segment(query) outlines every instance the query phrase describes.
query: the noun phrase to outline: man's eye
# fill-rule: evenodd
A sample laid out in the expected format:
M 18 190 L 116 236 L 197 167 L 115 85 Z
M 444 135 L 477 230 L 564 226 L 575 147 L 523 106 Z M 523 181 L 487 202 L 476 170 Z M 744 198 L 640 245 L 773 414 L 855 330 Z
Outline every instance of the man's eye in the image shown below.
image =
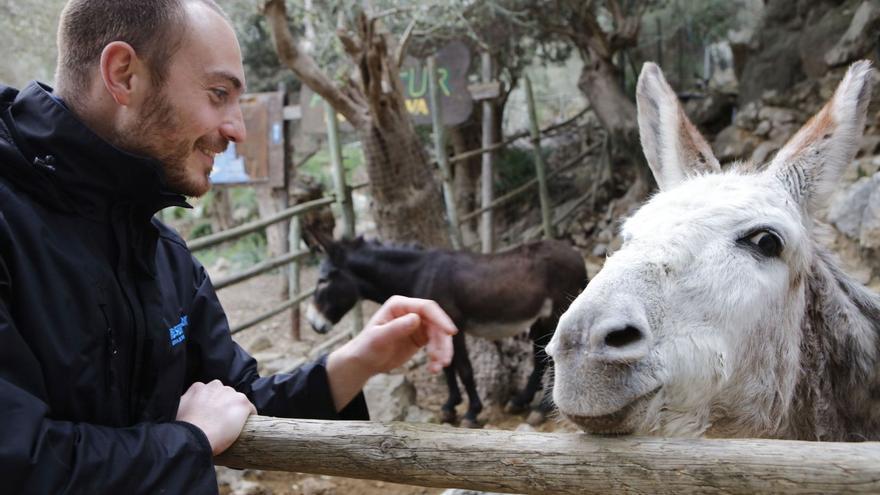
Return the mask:
M 216 98 L 221 101 L 225 101 L 229 94 L 225 89 L 219 88 L 213 88 L 211 91 Z

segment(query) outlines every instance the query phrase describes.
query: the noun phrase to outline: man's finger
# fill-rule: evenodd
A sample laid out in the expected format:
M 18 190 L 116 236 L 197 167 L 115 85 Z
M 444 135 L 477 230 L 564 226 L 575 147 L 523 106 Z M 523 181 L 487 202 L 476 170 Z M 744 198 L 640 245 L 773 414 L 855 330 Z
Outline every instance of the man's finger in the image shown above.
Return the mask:
M 442 331 L 450 335 L 457 333 L 457 328 L 452 320 L 435 301 L 425 299 L 411 298 L 400 296 L 394 296 L 388 300 L 389 310 L 393 316 L 398 317 L 408 313 L 415 313 L 422 317 L 426 325 L 435 326 Z
M 409 313 L 398 317 L 384 324 L 379 326 L 381 333 L 388 335 L 392 335 L 395 337 L 402 337 L 411 335 L 413 331 L 421 325 L 421 319 L 419 315 L 414 313 Z
M 427 328 L 428 337 L 427 352 L 432 361 L 429 365 L 429 370 L 433 372 L 437 372 L 443 367 L 448 366 L 451 361 L 453 354 L 453 348 L 452 337 L 446 333 L 433 328 Z

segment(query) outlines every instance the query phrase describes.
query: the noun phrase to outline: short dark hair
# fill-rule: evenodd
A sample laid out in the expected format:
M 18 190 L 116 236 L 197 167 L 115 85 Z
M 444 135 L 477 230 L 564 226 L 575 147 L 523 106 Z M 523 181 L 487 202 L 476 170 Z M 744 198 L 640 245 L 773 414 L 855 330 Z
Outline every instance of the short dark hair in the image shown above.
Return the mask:
M 153 83 L 160 86 L 165 81 L 172 56 L 179 46 L 186 31 L 184 5 L 188 1 L 198 1 L 207 5 L 225 17 L 225 14 L 213 0 L 69 0 L 61 14 L 57 37 L 58 59 L 55 78 L 59 91 L 70 97 L 82 94 L 89 89 L 90 82 L 105 46 L 115 41 L 127 42 L 148 65 Z

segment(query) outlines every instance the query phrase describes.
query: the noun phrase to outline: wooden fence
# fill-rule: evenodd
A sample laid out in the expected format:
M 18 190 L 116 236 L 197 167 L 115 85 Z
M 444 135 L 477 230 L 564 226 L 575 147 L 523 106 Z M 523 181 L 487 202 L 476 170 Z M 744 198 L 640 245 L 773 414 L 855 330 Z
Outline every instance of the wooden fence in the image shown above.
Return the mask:
M 215 289 L 220 290 L 281 267 L 290 267 L 290 291 L 288 298 L 266 311 L 243 322 L 236 322 L 230 330 L 234 334 L 249 329 L 287 310 L 292 310 L 295 318 L 299 305 L 314 294 L 314 287 L 303 289 L 299 281 L 300 263 L 310 254 L 303 248 L 299 217 L 309 212 L 336 204 L 341 214 L 345 236 L 352 237 L 356 235 L 352 192 L 370 185 L 363 183 L 352 186 L 346 184 L 336 118 L 327 118 L 328 143 L 334 192 L 329 196 L 290 207 L 271 216 L 187 242 L 192 252 L 211 248 L 286 221 L 290 221 L 289 252 L 256 264 L 241 271 L 220 277 L 214 281 Z M 546 172 L 540 143 L 543 136 L 560 131 L 573 125 L 585 114 L 585 109 L 563 122 L 539 129 L 530 82 L 526 81 L 526 91 L 530 113 L 530 129 L 510 135 L 505 139 L 447 159 L 445 137 L 438 111 L 434 120 L 434 134 L 435 156 L 443 179 L 444 197 L 453 245 L 457 248 L 463 248 L 457 208 L 452 192 L 451 165 L 477 155 L 488 155 L 526 137 L 530 139 L 534 150 L 535 178 L 500 197 L 493 199 L 492 181 L 483 181 L 484 206 L 461 216 L 461 223 L 481 216 L 484 223 L 492 220 L 486 214 L 537 188 L 542 210 L 542 232 L 545 237 L 552 237 L 554 226 L 572 214 L 583 201 L 578 202 L 567 211 L 553 219 L 546 183 L 553 177 L 581 163 L 596 147 L 590 147 L 550 173 Z M 289 371 L 349 338 L 352 334 L 340 334 L 320 344 L 284 371 Z M 483 235 L 480 242 L 484 252 L 493 252 L 495 240 L 490 228 L 484 230 L 489 236 Z M 354 311 L 353 328 L 357 331 L 364 325 L 359 304 Z M 437 87 L 433 84 L 428 87 L 433 108 L 439 108 Z M 436 79 L 433 61 L 429 60 L 430 82 Z M 325 101 L 326 115 L 335 115 L 333 110 Z M 472 249 L 478 245 L 465 246 Z
M 295 420 L 254 416 L 249 419 L 238 441 L 215 462 L 229 467 L 287 471 L 379 480 L 431 487 L 456 488 L 510 493 L 563 494 L 650 493 L 654 494 L 711 493 L 740 494 L 765 493 L 880 493 L 880 444 L 875 442 L 855 443 L 798 442 L 773 440 L 719 440 L 618 437 L 611 438 L 574 434 L 471 430 L 424 424 Z M 291 219 L 290 252 L 214 281 L 219 290 L 282 266 L 292 266 L 294 273 L 307 252 L 301 248 L 298 216 L 337 203 L 342 214 L 346 236 L 355 234 L 351 192 L 368 184 L 346 185 L 334 119 L 328 119 L 335 193 L 327 197 L 294 206 L 272 216 L 189 242 L 192 251 L 203 250 Z M 537 187 L 542 209 L 541 235 L 552 236 L 554 227 L 588 198 L 587 194 L 555 219 L 551 216 L 546 184 L 553 176 L 580 163 L 595 148 L 589 148 L 549 174 L 544 171 L 540 148 L 540 137 L 574 123 L 581 115 L 541 130 L 537 127 L 533 102 L 529 104 L 532 128 L 485 147 L 446 159 L 442 130 L 434 137 L 440 169 L 479 154 L 484 156 L 527 136 L 535 148 L 536 178 L 497 199 L 484 193 L 482 207 L 459 218 L 451 214 L 453 237 L 460 223 L 478 217 L 492 219 L 486 214 Z M 296 277 L 291 279 L 291 297 L 266 312 L 232 327 L 235 334 L 296 306 L 313 294 L 314 288 L 302 290 Z M 349 334 L 340 334 L 313 348 L 295 367 L 349 338 Z M 481 235 L 483 252 L 492 252 L 492 236 Z M 445 195 L 448 211 L 455 211 L 455 204 Z M 444 188 L 450 188 L 449 174 L 444 172 Z M 529 82 L 527 96 L 532 101 Z
M 691 493 L 748 494 L 762 493 L 813 494 L 844 493 L 880 493 L 880 443 L 841 443 L 743 439 L 671 439 L 644 437 L 600 437 L 577 433 L 546 433 L 461 429 L 439 425 L 342 421 L 297 420 L 251 416 L 236 444 L 216 459 L 217 464 L 231 467 L 308 473 L 378 480 L 430 487 L 455 488 L 508 493 L 537 494 L 598 494 L 621 493 L 680 494 Z

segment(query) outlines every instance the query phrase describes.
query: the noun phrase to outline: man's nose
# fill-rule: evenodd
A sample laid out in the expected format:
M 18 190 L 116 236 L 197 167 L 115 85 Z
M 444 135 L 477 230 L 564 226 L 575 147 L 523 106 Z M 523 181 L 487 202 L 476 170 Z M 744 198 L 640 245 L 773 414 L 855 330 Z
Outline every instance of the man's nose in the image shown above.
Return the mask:
M 229 141 L 237 143 L 245 142 L 246 136 L 246 131 L 243 117 L 240 106 L 237 104 L 230 110 L 230 114 L 221 126 L 220 131 L 223 137 Z

